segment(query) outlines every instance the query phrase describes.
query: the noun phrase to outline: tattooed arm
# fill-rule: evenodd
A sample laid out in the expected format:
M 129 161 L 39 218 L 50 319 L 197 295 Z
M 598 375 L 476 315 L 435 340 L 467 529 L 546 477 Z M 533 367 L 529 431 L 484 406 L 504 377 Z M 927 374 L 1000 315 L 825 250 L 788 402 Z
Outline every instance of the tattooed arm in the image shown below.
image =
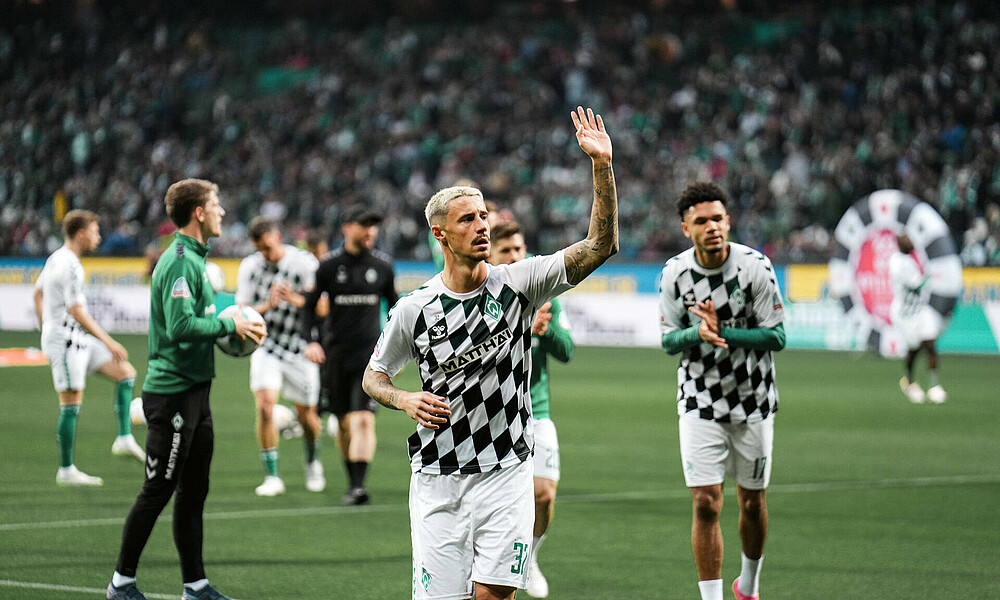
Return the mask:
M 387 408 L 403 411 L 422 426 L 433 429 L 439 429 L 437 423 L 445 423 L 450 415 L 449 405 L 444 402 L 444 398 L 427 392 L 408 392 L 398 388 L 393 385 L 389 376 L 382 372 L 373 370 L 370 366 L 366 366 L 362 384 L 364 391 L 372 398 Z
M 606 132 L 602 118 L 591 110 L 579 107 L 571 115 L 575 126 L 578 144 L 593 160 L 594 198 L 587 238 L 568 247 L 564 253 L 567 278 L 570 284 L 577 285 L 619 250 L 617 196 L 612 165 L 612 147 L 610 138 Z

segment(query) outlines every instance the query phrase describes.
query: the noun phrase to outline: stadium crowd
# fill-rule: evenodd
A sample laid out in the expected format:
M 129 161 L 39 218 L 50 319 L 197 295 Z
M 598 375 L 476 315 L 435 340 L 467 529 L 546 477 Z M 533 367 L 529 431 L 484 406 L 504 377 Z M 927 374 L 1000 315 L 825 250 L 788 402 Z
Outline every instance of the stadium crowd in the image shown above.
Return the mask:
M 847 206 L 874 189 L 899 187 L 934 205 L 948 221 L 966 265 L 1000 264 L 1000 11 L 994 4 L 924 4 L 850 11 L 806 11 L 757 21 L 735 15 L 668 17 L 660 13 L 516 18 L 496 16 L 481 22 L 404 24 L 396 20 L 355 31 L 297 21 L 251 27 L 140 18 L 122 21 L 0 25 L 0 255 L 45 256 L 61 243 L 53 211 L 86 207 L 101 214 L 105 254 L 140 255 L 166 231 L 161 201 L 170 182 L 189 176 L 218 181 L 229 216 L 216 248 L 225 256 L 249 254 L 245 225 L 257 213 L 283 221 L 287 239 L 302 241 L 313 228 L 332 236 L 342 207 L 363 202 L 385 214 L 381 247 L 398 258 L 428 258 L 423 206 L 434 191 L 465 177 L 479 183 L 488 198 L 517 213 L 531 248 L 548 253 L 586 235 L 591 193 L 590 170 L 579 158 L 566 113 L 578 104 L 598 107 L 614 134 L 621 213 L 621 252 L 626 259 L 659 261 L 685 247 L 672 204 L 691 178 L 716 180 L 734 199 L 734 238 L 782 262 L 826 261 L 834 228 Z

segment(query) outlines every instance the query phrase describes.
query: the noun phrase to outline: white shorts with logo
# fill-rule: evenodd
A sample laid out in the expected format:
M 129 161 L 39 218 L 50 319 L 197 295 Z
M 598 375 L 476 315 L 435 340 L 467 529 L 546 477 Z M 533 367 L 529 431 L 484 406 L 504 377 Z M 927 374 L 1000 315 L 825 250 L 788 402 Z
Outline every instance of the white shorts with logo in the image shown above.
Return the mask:
M 904 316 L 897 314 L 894 310 L 891 316 L 894 327 L 898 332 L 909 350 L 917 349 L 923 342 L 937 339 L 941 333 L 941 316 L 928 306 L 924 305 L 916 314 Z
M 723 423 L 699 418 L 696 413 L 687 413 L 679 417 L 679 436 L 682 465 L 687 487 L 697 487 L 721 484 L 727 474 L 734 479 L 739 486 L 749 490 L 767 489 L 771 473 L 774 417 L 755 423 Z
M 79 343 L 66 347 L 65 338 L 60 337 L 49 340 L 42 339 L 42 351 L 49 360 L 55 389 L 58 392 L 84 390 L 87 375 L 95 372 L 103 365 L 113 360 L 113 356 L 105 344 L 95 337 L 89 334 L 79 335 Z
M 534 476 L 559 482 L 560 474 L 559 446 L 556 428 L 553 421 L 547 418 L 532 419 L 535 446 L 533 462 L 534 466 Z
M 532 461 L 526 461 L 516 466 L 481 474 L 434 475 L 415 473 L 411 476 L 409 502 L 413 551 L 413 598 L 421 600 L 457 600 L 471 598 L 474 591 L 473 582 L 519 588 L 525 588 L 531 547 L 534 516 L 533 476 Z
M 299 405 L 316 406 L 318 402 L 320 389 L 320 375 L 319 366 L 300 355 L 290 359 L 283 360 L 261 348 L 251 354 L 250 367 L 250 387 L 253 392 L 264 390 L 279 390 L 289 400 Z

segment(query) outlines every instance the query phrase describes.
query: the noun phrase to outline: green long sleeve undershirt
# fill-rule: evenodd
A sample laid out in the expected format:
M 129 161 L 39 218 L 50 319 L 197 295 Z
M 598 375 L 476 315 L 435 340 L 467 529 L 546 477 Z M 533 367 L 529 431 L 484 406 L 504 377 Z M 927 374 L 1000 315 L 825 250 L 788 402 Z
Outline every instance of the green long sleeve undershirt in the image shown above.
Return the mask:
M 766 351 L 777 351 L 783 349 L 785 345 L 785 335 L 783 324 L 779 324 L 773 328 L 756 328 L 746 329 L 723 327 L 720 332 L 720 336 L 732 347 L 739 347 L 747 349 Z M 697 325 L 662 335 L 661 345 L 664 351 L 671 355 L 679 353 L 702 342 Z

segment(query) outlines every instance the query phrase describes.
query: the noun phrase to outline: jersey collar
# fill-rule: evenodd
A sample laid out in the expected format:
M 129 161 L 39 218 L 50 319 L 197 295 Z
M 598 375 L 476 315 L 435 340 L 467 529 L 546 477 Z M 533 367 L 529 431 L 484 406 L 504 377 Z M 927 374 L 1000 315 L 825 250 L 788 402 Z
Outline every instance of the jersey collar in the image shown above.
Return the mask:
M 175 239 L 183 244 L 187 248 L 197 253 L 200 257 L 205 258 L 210 249 L 208 245 L 200 242 L 194 238 L 183 234 L 179 232 L 175 232 Z

